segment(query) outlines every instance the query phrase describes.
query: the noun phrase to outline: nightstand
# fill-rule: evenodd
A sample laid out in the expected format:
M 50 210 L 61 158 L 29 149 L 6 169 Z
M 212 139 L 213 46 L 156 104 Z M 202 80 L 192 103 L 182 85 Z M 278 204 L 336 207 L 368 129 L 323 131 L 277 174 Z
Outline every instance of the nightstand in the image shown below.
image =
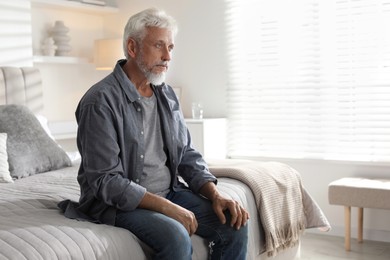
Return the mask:
M 206 158 L 211 159 L 222 159 L 226 158 L 226 118 L 205 118 L 203 119 L 185 119 L 188 128 L 195 148 Z

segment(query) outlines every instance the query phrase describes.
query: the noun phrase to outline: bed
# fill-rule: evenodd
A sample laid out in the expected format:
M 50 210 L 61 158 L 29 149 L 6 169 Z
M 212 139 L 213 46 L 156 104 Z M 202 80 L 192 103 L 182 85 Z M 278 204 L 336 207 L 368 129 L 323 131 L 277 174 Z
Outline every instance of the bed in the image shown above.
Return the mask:
M 45 119 L 41 114 L 43 110 L 42 80 L 38 69 L 30 67 L 26 68 L 1 67 L 0 75 L 0 259 L 135 259 L 152 259 L 153 251 L 140 241 L 129 231 L 111 226 L 66 218 L 58 207 L 59 202 L 66 199 L 78 201 L 80 192 L 76 177 L 80 159 L 74 159 L 59 146 L 51 135 Z M 208 162 L 211 170 L 219 179 L 218 188 L 222 193 L 237 200 L 249 210 L 251 217 L 249 224 L 249 242 L 247 259 L 298 259 L 300 254 L 300 238 L 308 228 L 316 228 L 329 229 L 329 223 L 319 207 L 306 191 L 297 172 L 289 166 L 276 162 L 261 162 L 226 160 Z M 201 238 L 193 234 L 192 239 L 194 252 L 193 259 L 203 260 L 207 258 L 207 243 Z

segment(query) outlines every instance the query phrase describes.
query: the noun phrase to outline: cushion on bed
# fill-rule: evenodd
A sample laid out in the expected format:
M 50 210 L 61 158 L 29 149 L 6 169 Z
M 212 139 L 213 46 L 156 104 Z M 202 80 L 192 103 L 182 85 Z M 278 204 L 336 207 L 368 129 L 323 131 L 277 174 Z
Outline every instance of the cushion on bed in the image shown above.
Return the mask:
M 69 166 L 71 166 L 71 161 L 64 151 L 49 137 L 35 116 L 27 107 L 20 105 L 2 105 L 0 108 L 0 132 L 8 133 L 7 148 L 9 168 L 12 177 L 17 178 L 25 177 L 36 174 Z
M 13 182 L 13 181 L 10 175 L 9 168 L 7 151 L 6 147 L 7 141 L 7 134 L 5 133 L 0 133 L 0 183 L 6 183 Z
M 35 114 L 35 115 L 37 119 L 41 125 L 41 126 L 45 131 L 50 138 L 54 140 L 55 140 L 54 136 L 52 134 L 48 124 L 48 119 L 44 116 L 40 114 Z

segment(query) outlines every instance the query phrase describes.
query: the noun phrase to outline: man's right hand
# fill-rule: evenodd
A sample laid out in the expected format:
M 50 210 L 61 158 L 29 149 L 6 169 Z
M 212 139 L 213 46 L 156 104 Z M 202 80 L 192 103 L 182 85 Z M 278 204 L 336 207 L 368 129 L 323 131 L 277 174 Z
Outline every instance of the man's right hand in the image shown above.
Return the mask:
M 167 208 L 162 213 L 178 221 L 185 227 L 188 232 L 190 236 L 195 233 L 196 229 L 197 231 L 198 224 L 195 216 L 194 213 L 184 208 L 169 201 L 168 202 L 172 205 L 167 205 Z
M 187 231 L 190 236 L 197 230 L 198 224 L 194 213 L 178 205 L 173 203 L 166 199 L 148 192 L 147 192 L 141 201 L 138 207 L 154 211 L 161 213 L 178 221 L 185 227 Z

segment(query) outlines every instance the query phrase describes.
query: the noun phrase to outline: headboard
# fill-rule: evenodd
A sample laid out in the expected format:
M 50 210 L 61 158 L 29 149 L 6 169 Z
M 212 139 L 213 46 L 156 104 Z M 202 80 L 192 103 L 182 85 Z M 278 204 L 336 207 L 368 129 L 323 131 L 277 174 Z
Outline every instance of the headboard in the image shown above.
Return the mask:
M 42 82 L 40 73 L 38 69 L 33 67 L 0 67 L 0 105 L 9 104 L 14 104 L 25 105 L 30 108 L 33 113 L 41 113 L 43 110 L 43 95 Z

